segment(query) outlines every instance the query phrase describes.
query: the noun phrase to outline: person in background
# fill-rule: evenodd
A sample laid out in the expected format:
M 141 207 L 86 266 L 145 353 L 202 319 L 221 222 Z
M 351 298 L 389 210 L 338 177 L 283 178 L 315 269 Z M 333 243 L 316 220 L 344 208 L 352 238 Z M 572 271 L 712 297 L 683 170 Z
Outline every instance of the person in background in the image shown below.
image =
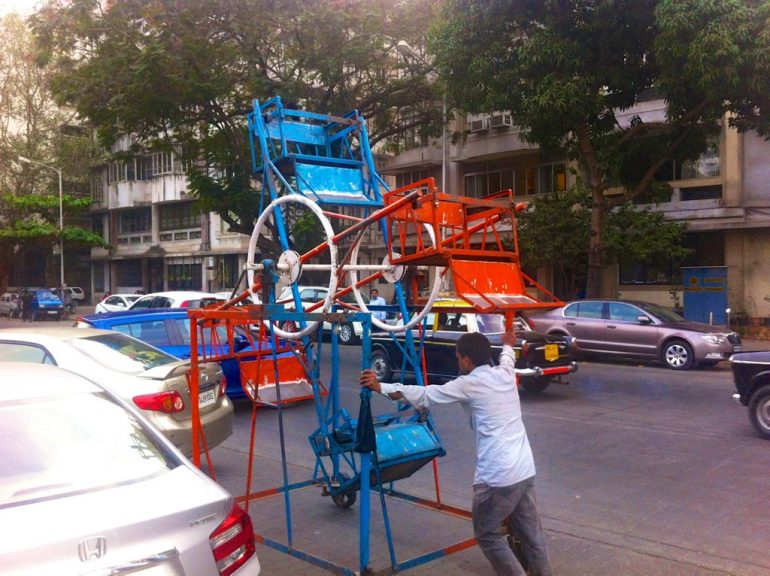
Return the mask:
M 111 296 L 111 292 L 110 291 L 106 291 L 103 296 L 102 300 L 104 300 Z
M 379 292 L 376 288 L 371 290 L 370 295 L 370 299 L 369 304 L 373 306 L 383 306 L 387 304 L 384 298 L 378 294 Z M 383 310 L 376 311 L 372 311 L 372 317 L 382 321 L 386 319 L 387 312 Z
M 482 333 L 465 333 L 457 340 L 455 352 L 461 376 L 441 385 L 416 386 L 399 384 L 380 383 L 372 370 L 363 370 L 360 379 L 361 385 L 395 400 L 405 400 L 418 409 L 431 408 L 439 404 L 460 403 L 468 415 L 475 434 L 476 456 L 472 511 L 474 534 L 482 550 L 499 576 L 548 576 L 552 574 L 546 543 L 536 503 L 534 486 L 535 468 L 533 456 L 523 422 L 515 372 L 514 334 L 511 330 L 502 336 L 503 347 L 498 366 L 491 366 L 492 352 L 488 339 Z M 515 539 L 520 540 L 522 561 L 528 565 L 526 570 L 513 550 Z M 508 541 L 501 527 L 508 533 Z
M 22 292 L 21 300 L 22 304 L 22 317 L 23 321 L 33 321 L 33 310 L 34 294 L 29 290 L 25 288 Z

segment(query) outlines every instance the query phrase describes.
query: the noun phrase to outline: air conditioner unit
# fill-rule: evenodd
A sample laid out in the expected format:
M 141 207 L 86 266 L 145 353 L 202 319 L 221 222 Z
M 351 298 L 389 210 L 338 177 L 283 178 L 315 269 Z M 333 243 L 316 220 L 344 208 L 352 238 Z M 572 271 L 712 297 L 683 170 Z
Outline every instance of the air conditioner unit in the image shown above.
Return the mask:
M 490 128 L 510 127 L 513 126 L 512 116 L 509 114 L 500 114 L 498 115 L 494 115 L 490 117 L 489 122 Z
M 485 121 L 484 117 L 479 119 L 470 120 L 469 123 L 470 132 L 480 132 L 486 130 Z

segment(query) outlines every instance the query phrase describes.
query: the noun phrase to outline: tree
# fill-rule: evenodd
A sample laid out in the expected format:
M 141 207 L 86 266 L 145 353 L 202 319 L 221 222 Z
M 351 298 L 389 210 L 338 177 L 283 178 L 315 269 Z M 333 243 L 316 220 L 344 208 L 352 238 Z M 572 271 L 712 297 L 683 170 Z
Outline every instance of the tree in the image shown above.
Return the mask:
M 338 114 L 357 107 L 368 120 L 373 144 L 414 126 L 438 126 L 441 120 L 437 108 L 423 105 L 437 100 L 434 86 L 423 75 L 399 74 L 395 38 L 413 42 L 421 39 L 430 17 L 432 1 L 382 3 L 378 0 L 301 0 L 297 1 L 253 0 L 168 2 L 161 0 L 124 0 L 103 9 L 91 0 L 52 1 L 33 17 L 42 60 L 51 63 L 57 70 L 52 86 L 60 102 L 69 104 L 97 127 L 102 143 L 109 146 L 121 133 L 137 136 L 136 153 L 142 148 L 174 150 L 190 162 L 189 183 L 201 209 L 218 213 L 233 231 L 250 234 L 259 211 L 258 184 L 252 176 L 245 118 L 254 100 L 280 95 L 285 102 L 295 101 L 308 110 Z M 399 112 L 406 108 L 411 112 L 406 121 Z
M 48 88 L 50 70 L 36 65 L 33 38 L 25 23 L 14 13 L 0 19 L 0 291 L 6 290 L 9 272 L 13 264 L 22 262 L 26 255 L 38 249 L 49 255 L 62 237 L 69 246 L 104 245 L 103 239 L 91 232 L 83 218 L 88 209 L 88 183 L 86 178 L 88 162 L 88 137 L 63 135 L 60 127 L 76 120 L 72 113 L 57 107 Z M 60 235 L 58 185 L 56 173 L 38 166 L 18 163 L 19 155 L 50 165 L 62 167 L 65 177 L 65 192 L 63 199 L 67 223 Z
M 535 268 L 549 264 L 562 278 L 561 285 L 564 291 L 560 296 L 566 299 L 573 298 L 585 285 L 587 274 L 587 261 L 586 246 L 590 237 L 591 219 L 591 191 L 580 181 L 567 192 L 556 192 L 535 199 L 525 211 L 518 216 L 519 246 L 525 268 Z M 618 262 L 621 255 L 627 260 L 650 265 L 666 272 L 670 263 L 680 262 L 690 251 L 682 246 L 686 225 L 666 221 L 662 213 L 632 205 L 625 204 L 609 212 L 603 223 L 602 235 L 604 240 L 606 262 Z
M 694 159 L 705 148 L 707 138 L 726 114 L 732 126 L 770 136 L 770 3 L 766 0 L 619 0 L 611 3 L 592 0 L 491 0 L 487 2 L 449 0 L 429 44 L 453 102 L 467 111 L 510 110 L 522 130 L 522 137 L 547 151 L 561 148 L 578 161 L 591 192 L 591 222 L 588 243 L 588 295 L 600 295 L 600 272 L 605 260 L 604 219 L 612 209 L 656 188 L 661 168 L 673 160 Z M 617 112 L 630 109 L 653 90 L 668 103 L 665 122 L 645 122 L 638 116 L 621 123 Z M 605 192 L 623 186 L 623 194 L 611 198 Z

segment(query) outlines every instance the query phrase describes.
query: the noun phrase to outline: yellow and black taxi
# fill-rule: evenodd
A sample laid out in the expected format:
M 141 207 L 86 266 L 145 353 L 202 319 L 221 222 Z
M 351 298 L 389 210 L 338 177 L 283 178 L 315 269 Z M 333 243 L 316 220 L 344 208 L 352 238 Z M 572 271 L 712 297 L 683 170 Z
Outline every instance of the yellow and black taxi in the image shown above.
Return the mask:
M 449 299 L 439 299 L 421 325 L 424 335 L 420 335 L 420 329 L 413 329 L 412 333 L 416 344 L 422 342 L 425 355 L 425 370 L 429 383 L 435 384 L 459 375 L 455 352 L 455 343 L 463 333 L 482 332 L 490 341 L 493 348 L 493 357 L 496 362 L 502 347 L 501 338 L 506 329 L 504 315 L 478 313 L 461 300 Z M 515 349 L 517 358 L 516 367 L 520 369 L 530 369 L 537 374 L 520 377 L 519 384 L 527 393 L 539 393 L 553 382 L 561 382 L 564 376 L 577 370 L 577 364 L 574 360 L 574 340 L 569 337 L 546 335 L 531 331 L 525 319 L 517 317 L 515 329 L 517 337 Z M 404 361 L 403 346 L 404 336 L 393 336 L 381 333 L 373 333 L 372 340 L 371 367 L 380 381 L 391 381 L 395 373 L 413 374 L 413 369 L 409 363 Z

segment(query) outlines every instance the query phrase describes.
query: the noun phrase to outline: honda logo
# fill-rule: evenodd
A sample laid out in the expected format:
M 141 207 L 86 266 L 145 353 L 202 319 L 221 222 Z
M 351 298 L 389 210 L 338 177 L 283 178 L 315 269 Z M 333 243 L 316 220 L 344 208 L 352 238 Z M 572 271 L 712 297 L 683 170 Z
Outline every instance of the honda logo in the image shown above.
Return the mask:
M 106 537 L 100 536 L 81 541 L 78 547 L 79 557 L 82 562 L 87 562 L 101 558 L 106 554 L 106 550 L 107 544 Z

